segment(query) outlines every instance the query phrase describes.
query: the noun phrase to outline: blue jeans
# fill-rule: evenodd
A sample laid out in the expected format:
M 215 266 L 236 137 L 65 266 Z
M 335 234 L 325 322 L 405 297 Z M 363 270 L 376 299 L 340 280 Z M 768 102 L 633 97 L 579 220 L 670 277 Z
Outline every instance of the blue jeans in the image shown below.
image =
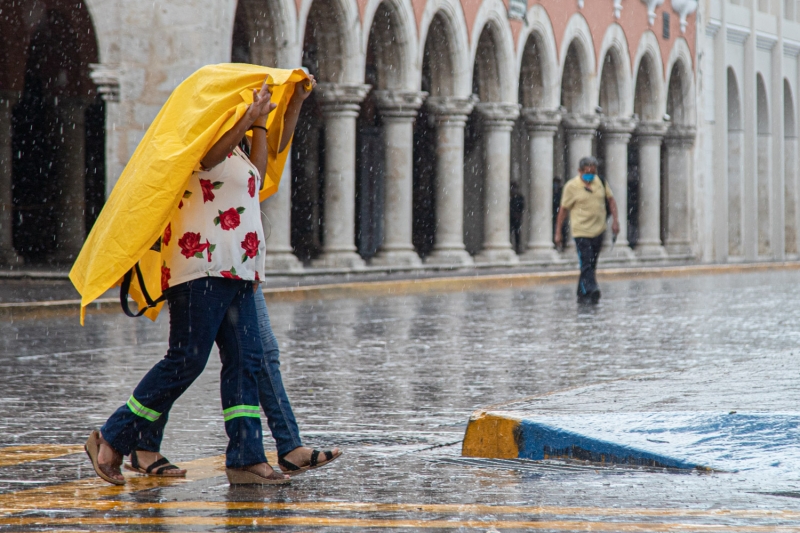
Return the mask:
M 298 426 L 282 381 L 280 370 L 279 349 L 277 340 L 272 330 L 264 296 L 262 290 L 257 290 L 255 296 L 255 304 L 264 356 L 258 382 L 260 403 L 267 417 L 267 422 L 276 444 L 278 455 L 283 456 L 298 447 L 302 446 Z
M 278 456 L 282 456 L 302 445 L 297 423 L 284 387 L 280 371 L 279 349 L 277 340 L 272 330 L 264 296 L 262 290 L 256 290 L 254 295 L 255 307 L 258 323 L 261 343 L 264 356 L 261 362 L 261 371 L 258 378 L 258 392 L 260 403 L 267 417 L 267 422 L 277 447 Z M 168 418 L 168 412 L 164 412 L 148 433 L 143 436 L 138 445 L 138 449 L 158 452 L 163 438 L 163 431 Z
M 577 292 L 578 297 L 586 297 L 599 290 L 599 286 L 596 279 L 596 271 L 599 255 L 602 248 L 603 240 L 603 233 L 598 236 L 593 238 L 575 238 L 576 245 L 580 269 L 580 275 Z
M 106 441 L 121 454 L 128 455 L 132 450 L 143 449 L 152 435 L 162 435 L 172 405 L 203 371 L 214 343 L 219 347 L 222 366 L 220 385 L 225 426 L 229 441 L 226 453 L 226 467 L 237 468 L 265 462 L 258 404 L 258 381 L 262 366 L 263 355 L 251 282 L 212 277 L 193 280 L 173 287 L 165 291 L 170 315 L 169 347 L 166 356 L 149 371 L 136 387 L 126 405 L 121 406 L 106 422 L 101 431 Z

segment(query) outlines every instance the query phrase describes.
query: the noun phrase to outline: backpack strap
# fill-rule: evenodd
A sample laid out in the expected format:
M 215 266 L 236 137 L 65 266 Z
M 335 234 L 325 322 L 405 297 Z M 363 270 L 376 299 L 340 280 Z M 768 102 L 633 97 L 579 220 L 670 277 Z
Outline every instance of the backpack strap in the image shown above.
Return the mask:
M 124 275 L 120 290 L 120 301 L 123 312 L 128 316 L 134 318 L 142 316 L 148 310 L 156 306 L 166 299 L 163 294 L 155 300 L 152 299 L 147 290 L 144 282 L 144 278 L 138 262 Z M 138 313 L 133 313 L 129 307 L 128 298 L 131 281 L 134 271 L 136 272 L 138 283 L 147 306 L 138 310 Z

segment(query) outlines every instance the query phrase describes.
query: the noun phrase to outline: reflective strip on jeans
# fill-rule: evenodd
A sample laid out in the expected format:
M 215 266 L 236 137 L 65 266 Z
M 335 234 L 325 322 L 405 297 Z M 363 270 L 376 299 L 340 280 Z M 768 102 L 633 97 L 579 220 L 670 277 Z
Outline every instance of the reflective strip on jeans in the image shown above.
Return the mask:
M 260 413 L 259 406 L 242 405 L 238 405 L 225 409 L 223 412 L 225 422 L 240 417 L 245 417 L 260 418 Z
M 160 417 L 161 413 L 155 411 L 144 406 L 131 395 L 127 403 L 128 408 L 136 415 L 146 419 L 151 422 L 157 421 Z

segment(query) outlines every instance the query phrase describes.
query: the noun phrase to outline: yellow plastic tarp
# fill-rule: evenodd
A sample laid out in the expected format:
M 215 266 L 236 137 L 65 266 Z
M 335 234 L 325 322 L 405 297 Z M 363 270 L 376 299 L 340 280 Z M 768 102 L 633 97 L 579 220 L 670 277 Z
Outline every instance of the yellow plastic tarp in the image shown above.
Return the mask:
M 252 89 L 260 89 L 265 79 L 272 87 L 272 100 L 277 106 L 268 119 L 268 167 L 260 195 L 262 201 L 277 191 L 289 149 L 278 152 L 286 109 L 297 84 L 309 79 L 303 70 L 285 70 L 245 64 L 219 64 L 202 67 L 180 84 L 173 92 L 145 134 L 114 187 L 70 272 L 70 278 L 81 296 L 81 325 L 84 321 L 86 306 L 109 289 L 120 284 L 125 274 L 139 261 L 149 296 L 156 300 L 161 294 L 160 272 L 161 262 L 160 253 L 151 249 L 175 213 L 189 179 L 210 147 L 242 117 L 252 100 Z M 131 296 L 141 308 L 146 304 L 137 280 L 134 275 L 130 290 Z M 144 314 L 154 320 L 162 309 L 160 304 Z

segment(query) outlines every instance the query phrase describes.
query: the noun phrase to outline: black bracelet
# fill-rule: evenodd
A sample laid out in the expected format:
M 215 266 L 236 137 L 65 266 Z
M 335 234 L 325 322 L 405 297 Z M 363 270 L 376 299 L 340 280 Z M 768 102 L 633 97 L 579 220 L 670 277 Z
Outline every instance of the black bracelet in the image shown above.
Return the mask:
M 253 129 L 261 129 L 265 131 L 265 133 L 269 133 L 268 132 L 267 128 L 262 126 L 253 125 L 249 128 L 252 130 Z

